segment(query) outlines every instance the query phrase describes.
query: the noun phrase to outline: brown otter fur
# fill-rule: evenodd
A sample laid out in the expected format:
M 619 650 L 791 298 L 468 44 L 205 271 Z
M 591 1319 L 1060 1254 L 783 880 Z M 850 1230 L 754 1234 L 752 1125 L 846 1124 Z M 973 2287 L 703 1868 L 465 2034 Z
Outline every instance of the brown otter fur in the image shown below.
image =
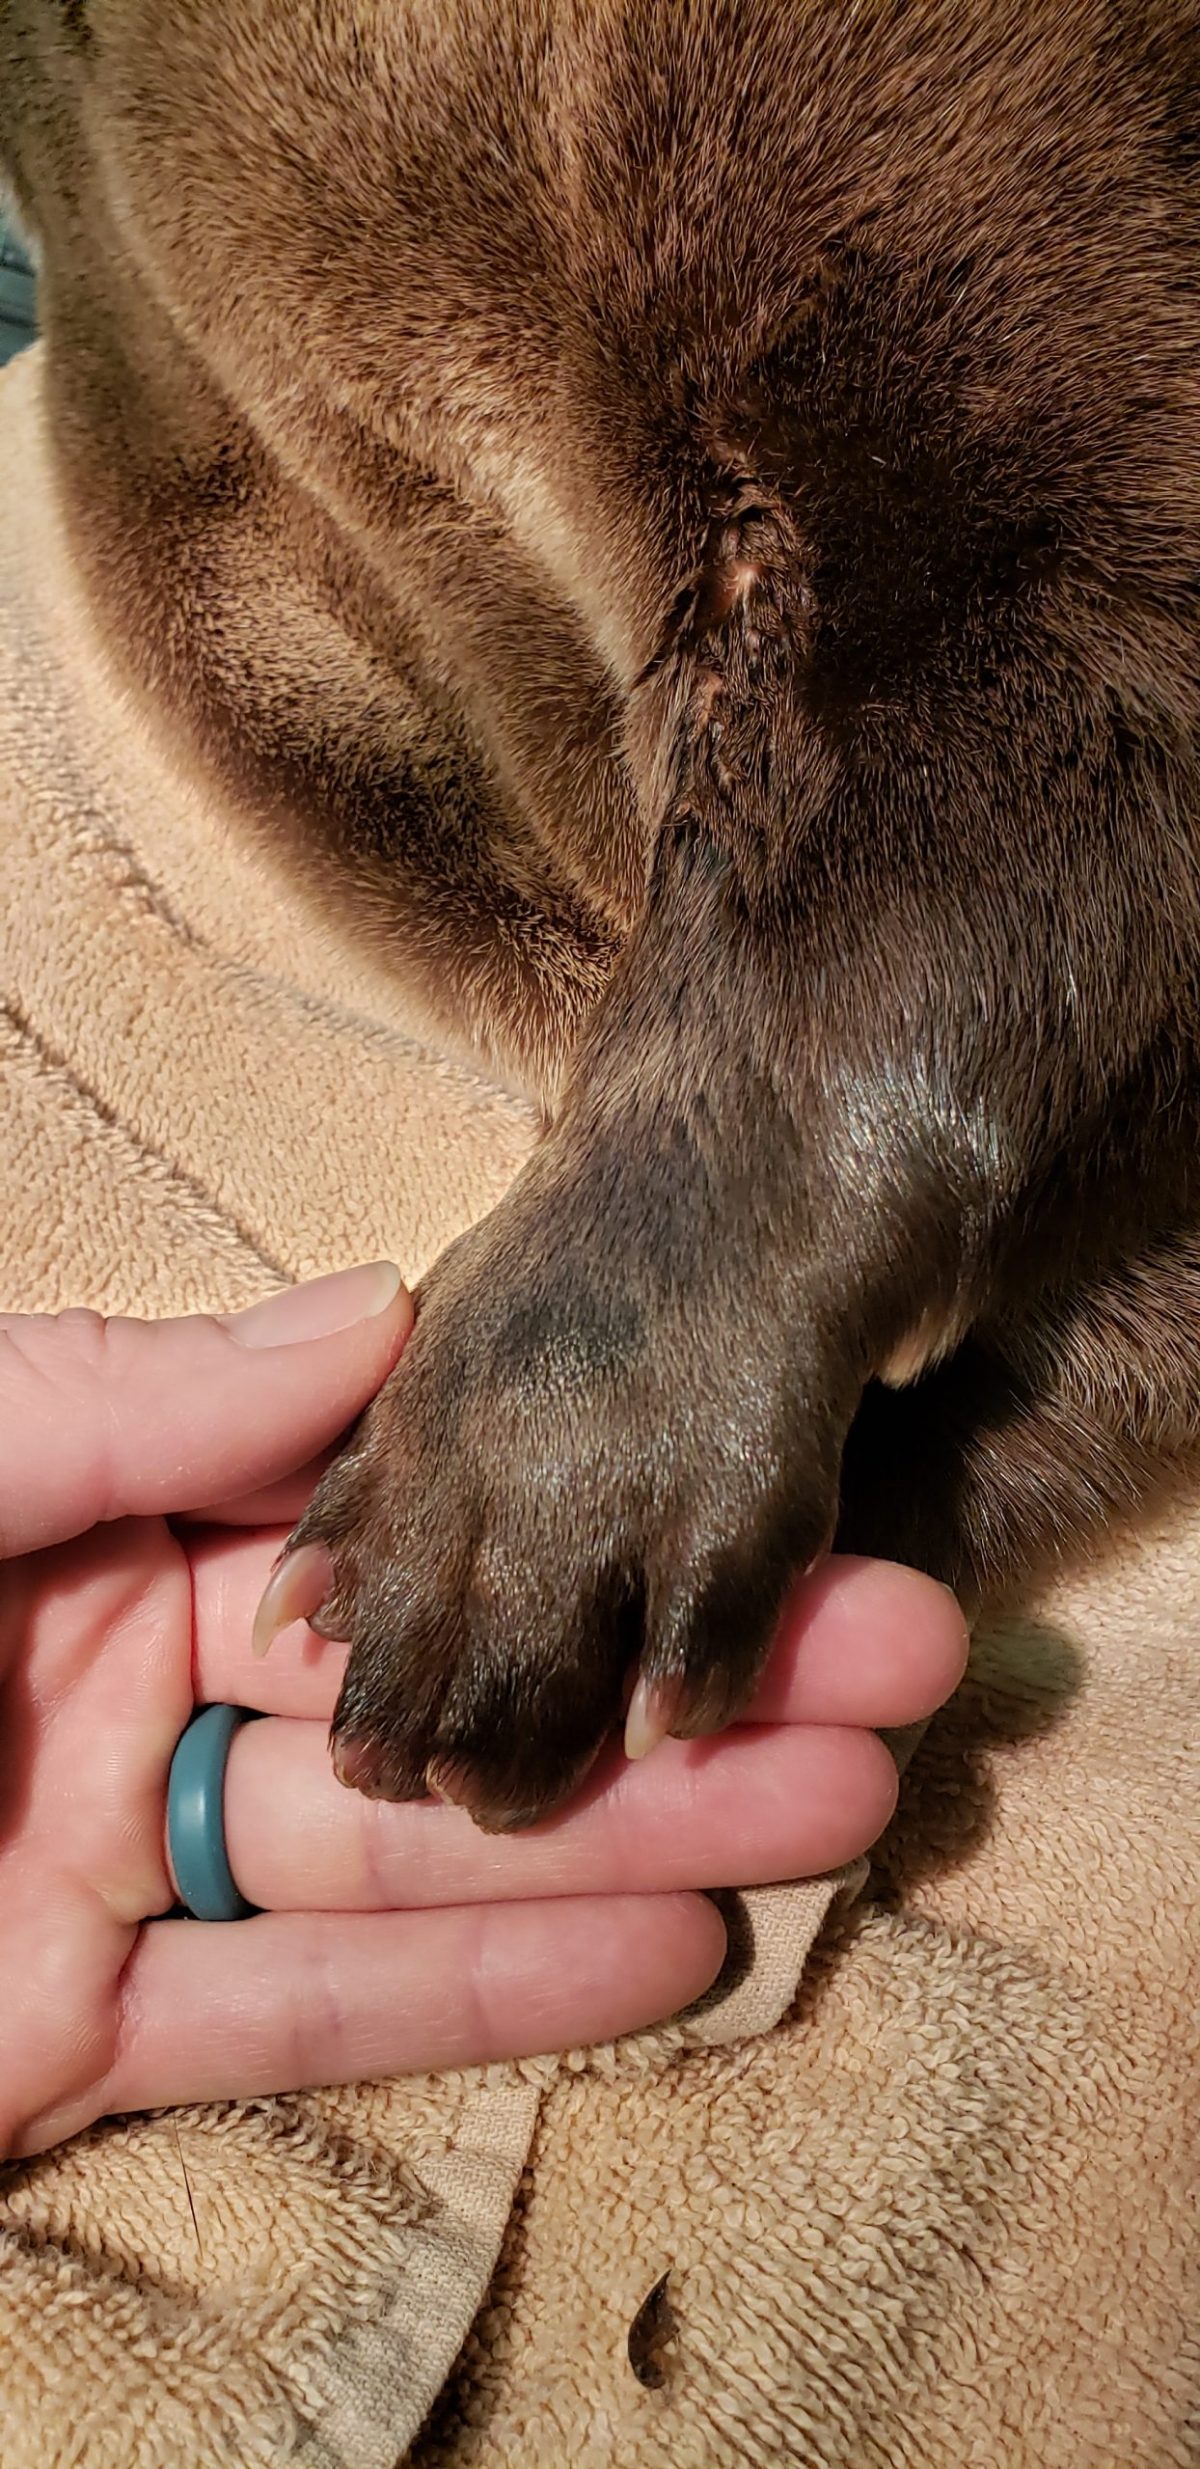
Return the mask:
M 297 1539 L 325 1538 L 337 1569 L 326 1621 L 355 1643 L 336 1725 L 344 1771 L 393 1797 L 422 1792 L 431 1768 L 493 1826 L 531 1818 L 568 1792 L 615 1714 L 630 1663 L 671 1689 L 676 1731 L 719 1725 L 751 1689 L 790 1575 L 832 1537 L 925 1564 L 977 1601 L 1095 1536 L 1195 1458 L 1200 1420 L 1200 32 L 1191 4 L 954 0 L 276 0 L 0 0 L 0 149 L 42 252 L 52 432 L 76 546 L 120 658 L 266 836 L 394 955 L 425 1015 L 546 1103 L 548 1133 L 514 1192 L 428 1278 L 405 1361 L 320 1489 Z

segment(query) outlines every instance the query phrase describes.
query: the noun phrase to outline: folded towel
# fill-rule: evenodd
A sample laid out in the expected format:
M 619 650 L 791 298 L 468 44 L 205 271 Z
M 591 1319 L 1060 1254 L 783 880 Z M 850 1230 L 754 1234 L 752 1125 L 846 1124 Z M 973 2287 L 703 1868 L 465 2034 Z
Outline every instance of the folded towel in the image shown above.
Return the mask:
M 1195 2469 L 1200 2396 L 1197 2107 L 1200 1512 L 1186 1509 L 1124 1556 L 981 1642 L 970 1681 L 924 1741 L 874 1877 L 768 1889 L 742 1900 L 721 1993 L 669 2028 L 561 2059 L 114 2123 L 0 2177 L 0 2461 L 4 2469 L 299 2462 L 320 2468 L 607 2466 L 689 2469 L 785 2461 L 855 2469 Z M 286 880 L 183 769 L 109 669 L 56 516 L 37 348 L 0 378 L 1 1301 L 11 1309 L 75 1302 L 146 1312 L 241 1305 L 286 1278 L 387 1251 L 412 1275 L 506 1187 L 533 1138 L 526 1110 L 413 1036 L 399 990 Z

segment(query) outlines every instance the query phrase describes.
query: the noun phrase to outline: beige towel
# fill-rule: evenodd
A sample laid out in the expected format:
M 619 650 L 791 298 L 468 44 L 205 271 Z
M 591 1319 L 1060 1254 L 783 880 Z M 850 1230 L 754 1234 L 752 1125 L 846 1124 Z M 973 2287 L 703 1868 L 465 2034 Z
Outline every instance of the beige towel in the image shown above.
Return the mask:
M 709 2469 L 782 2461 L 860 2469 L 1186 2469 L 1198 2460 L 1197 2088 L 1200 1513 L 980 1648 L 975 1676 L 923 1746 L 869 1896 L 830 1913 L 833 1883 L 749 1896 L 725 1992 L 676 2026 L 603 2051 L 469 2074 L 117 2123 L 0 2178 L 0 2460 L 4 2469 L 302 2462 L 318 2469 L 389 2469 L 397 2460 L 499 2469 Z M 241 1304 L 284 1278 L 390 1250 L 411 1275 L 506 1186 L 532 1136 L 522 1108 L 412 1040 L 397 991 L 181 778 L 111 676 L 78 602 L 53 512 L 34 353 L 0 381 L 0 863 L 4 872 L 0 1301 L 38 1309 L 69 1301 L 149 1311 Z

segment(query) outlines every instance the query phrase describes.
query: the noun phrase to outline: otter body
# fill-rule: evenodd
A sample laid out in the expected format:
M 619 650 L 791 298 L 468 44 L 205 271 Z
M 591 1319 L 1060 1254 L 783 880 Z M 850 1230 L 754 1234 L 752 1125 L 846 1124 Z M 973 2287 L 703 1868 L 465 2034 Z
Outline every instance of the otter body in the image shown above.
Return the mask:
M 42 252 L 50 420 L 76 550 L 126 670 L 267 842 L 406 976 L 416 1015 L 545 1106 L 547 1134 L 513 1192 L 430 1273 L 408 1351 L 292 1538 L 332 1555 L 322 1623 L 354 1646 L 335 1729 L 342 1773 L 388 1797 L 445 1789 L 493 1827 L 534 1818 L 571 1791 L 637 1667 L 645 1732 L 711 1730 L 747 1701 L 791 1578 L 832 1540 L 925 1565 L 975 1605 L 1081 1549 L 1196 1462 L 1200 1413 L 1200 35 L 1192 7 L 736 0 L 448 0 L 441 7 L 239 0 L 215 19 L 194 0 L 0 0 L 0 150 Z

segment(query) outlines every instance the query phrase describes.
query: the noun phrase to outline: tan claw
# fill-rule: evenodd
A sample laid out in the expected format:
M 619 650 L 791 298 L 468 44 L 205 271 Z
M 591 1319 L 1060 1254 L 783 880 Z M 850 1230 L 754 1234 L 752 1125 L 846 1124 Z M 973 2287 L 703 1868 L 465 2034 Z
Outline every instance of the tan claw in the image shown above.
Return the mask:
M 323 1544 L 307 1544 L 284 1556 L 272 1573 L 255 1614 L 251 1642 L 253 1654 L 265 1657 L 278 1633 L 298 1621 L 312 1622 L 333 1587 L 333 1569 L 329 1552 Z
M 445 1805 L 465 1809 L 470 1813 L 469 1778 L 462 1766 L 435 1759 L 426 1769 L 425 1778 L 426 1789 L 432 1797 Z
M 679 1679 L 651 1680 L 639 1676 L 626 1715 L 624 1741 L 625 1755 L 631 1760 L 639 1760 L 656 1748 L 669 1733 L 678 1717 L 684 1694 L 683 1682 Z
M 334 1738 L 332 1744 L 332 1760 L 334 1772 L 339 1783 L 370 1798 L 378 1798 L 379 1755 L 375 1743 L 360 1737 Z

